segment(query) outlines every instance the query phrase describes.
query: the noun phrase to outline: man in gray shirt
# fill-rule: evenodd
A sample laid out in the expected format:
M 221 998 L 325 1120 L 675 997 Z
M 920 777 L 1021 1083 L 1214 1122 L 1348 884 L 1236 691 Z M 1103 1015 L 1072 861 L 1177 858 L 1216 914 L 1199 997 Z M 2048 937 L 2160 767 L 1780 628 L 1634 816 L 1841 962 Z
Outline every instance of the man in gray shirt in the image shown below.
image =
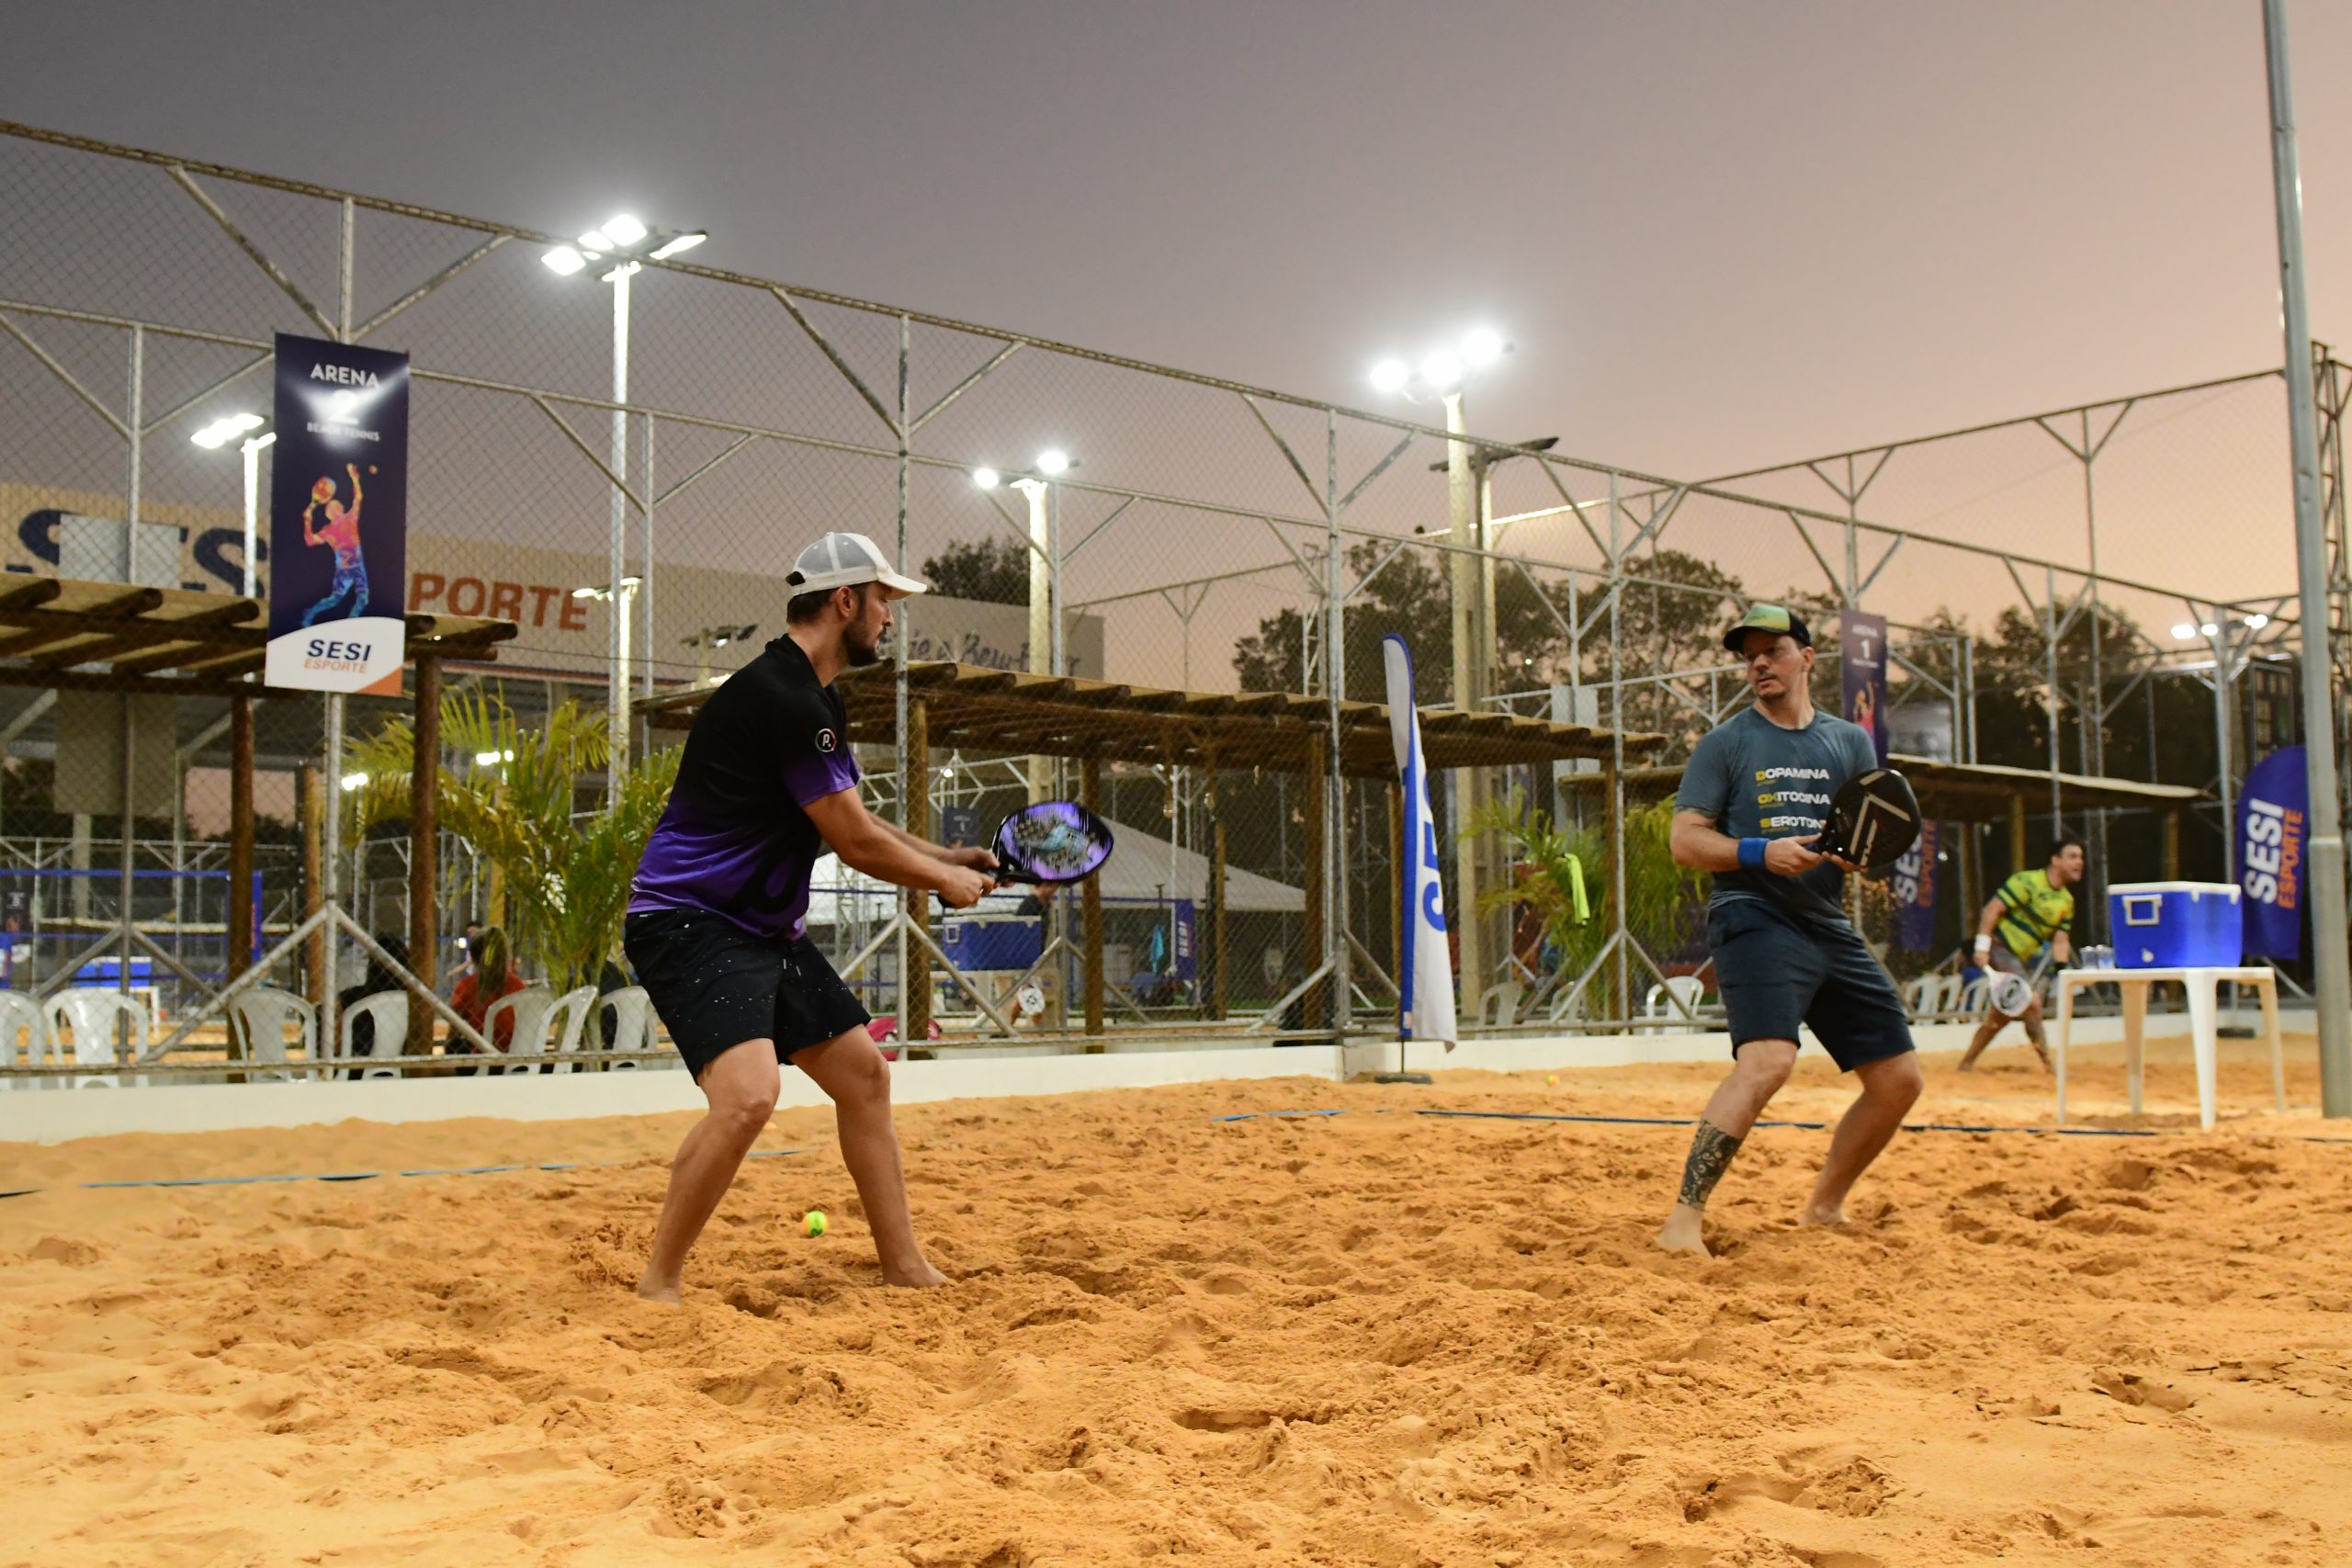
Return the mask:
M 1755 704 L 1703 737 L 1685 769 L 1672 827 L 1671 850 L 1677 863 L 1713 874 L 1708 919 L 1710 945 L 1731 1032 L 1735 1067 L 1707 1103 L 1688 1156 L 1678 1200 L 1657 1240 L 1663 1248 L 1709 1256 L 1702 1235 L 1702 1209 L 1729 1160 L 1795 1064 L 1799 1022 L 1809 1024 L 1838 1066 L 1860 1078 L 1862 1093 L 1840 1121 L 1803 1220 L 1807 1224 L 1839 1224 L 1847 1191 L 1894 1135 L 1923 1087 L 1905 1016 L 1891 978 L 1841 910 L 1846 863 L 1811 848 L 1827 824 L 1831 799 L 1848 781 L 1878 765 L 1873 745 L 1861 728 L 1814 708 L 1808 690 L 1815 655 L 1804 619 L 1783 606 L 1758 604 L 1725 634 L 1725 647 L 1743 657 Z

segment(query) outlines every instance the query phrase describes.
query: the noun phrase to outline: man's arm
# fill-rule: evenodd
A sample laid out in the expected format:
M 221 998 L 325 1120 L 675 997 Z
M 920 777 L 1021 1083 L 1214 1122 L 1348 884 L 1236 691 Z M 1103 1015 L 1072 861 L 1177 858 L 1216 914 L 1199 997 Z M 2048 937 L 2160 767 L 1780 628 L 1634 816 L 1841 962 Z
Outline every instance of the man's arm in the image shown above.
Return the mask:
M 1980 968 L 1988 965 L 1995 933 L 2001 919 L 2010 906 L 1998 891 L 1980 913 L 1979 924 L 1973 945 L 1974 961 Z
M 952 908 L 967 908 L 994 886 L 984 872 L 938 860 L 928 846 L 868 813 L 854 784 L 807 804 L 803 809 L 841 860 L 862 873 L 905 887 L 936 892 Z
M 986 850 L 936 844 L 907 832 L 894 824 L 876 818 L 877 824 L 909 848 L 950 864 L 982 870 L 991 869 L 998 863 L 994 855 Z
M 351 479 L 353 497 L 350 511 L 356 525 L 357 513 L 363 499 L 359 470 L 356 464 L 346 464 L 347 469 Z
M 1672 820 L 1669 845 L 1673 861 L 1685 867 L 1711 872 L 1741 870 L 1741 841 L 1720 832 L 1707 816 L 1696 811 L 1678 811 Z M 1804 839 L 1781 838 L 1767 840 L 1764 852 L 1764 869 L 1777 875 L 1796 877 L 1827 861 L 1810 847 L 1818 835 Z

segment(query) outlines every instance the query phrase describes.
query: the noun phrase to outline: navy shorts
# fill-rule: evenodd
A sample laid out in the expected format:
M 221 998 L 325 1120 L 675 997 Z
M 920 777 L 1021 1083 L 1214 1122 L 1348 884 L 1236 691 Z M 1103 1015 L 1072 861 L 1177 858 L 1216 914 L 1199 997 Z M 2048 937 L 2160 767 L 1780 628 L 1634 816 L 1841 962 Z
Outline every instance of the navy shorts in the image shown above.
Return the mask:
M 777 1061 L 869 1023 L 870 1015 L 816 945 L 806 938 L 760 938 L 716 914 L 699 910 L 630 911 L 624 925 L 624 952 L 673 1042 L 696 1078 L 721 1054 L 751 1039 L 772 1038 Z
M 1726 1011 L 1734 1051 L 1758 1038 L 1797 1040 L 1800 1022 L 1810 1027 L 1842 1071 L 1914 1050 L 1906 1016 L 1891 976 L 1849 924 L 1809 921 L 1758 898 L 1739 898 L 1714 904 L 1709 910 L 1708 928 L 1718 986 Z

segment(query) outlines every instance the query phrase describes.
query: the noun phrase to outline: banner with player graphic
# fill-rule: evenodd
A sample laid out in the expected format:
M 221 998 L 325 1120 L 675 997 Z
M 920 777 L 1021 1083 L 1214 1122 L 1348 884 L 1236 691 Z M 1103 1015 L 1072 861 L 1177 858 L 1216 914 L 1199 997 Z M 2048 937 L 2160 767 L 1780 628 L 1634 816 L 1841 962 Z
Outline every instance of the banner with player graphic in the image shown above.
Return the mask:
M 1885 765 L 1889 751 L 1889 729 L 1885 712 L 1887 689 L 1887 623 L 1883 616 L 1851 610 L 1840 611 L 1838 623 L 1841 715 L 1870 733 L 1879 764 Z
M 265 679 L 271 687 L 328 692 L 398 694 L 404 658 L 406 486 L 410 377 L 407 355 L 280 333 L 276 339 L 276 378 L 269 515 L 269 630 Z
M 1430 810 L 1427 773 L 1415 701 L 1415 679 L 1410 649 L 1402 637 L 1391 635 L 1384 638 L 1385 674 L 1394 750 L 1403 785 L 1402 930 L 1400 936 L 1400 1024 L 1403 1038 L 1442 1041 L 1450 1053 L 1457 1043 L 1456 1005 L 1436 826 Z

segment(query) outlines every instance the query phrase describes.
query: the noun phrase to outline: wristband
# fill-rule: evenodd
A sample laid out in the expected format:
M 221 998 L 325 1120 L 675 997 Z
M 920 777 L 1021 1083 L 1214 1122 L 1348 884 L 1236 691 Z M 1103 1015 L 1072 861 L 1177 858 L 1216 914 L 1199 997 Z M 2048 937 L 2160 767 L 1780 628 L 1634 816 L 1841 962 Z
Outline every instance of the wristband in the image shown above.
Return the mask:
M 1742 870 L 1758 871 L 1765 869 L 1768 840 L 1761 837 L 1742 838 L 1738 845 L 1738 863 Z
M 1974 952 L 1977 958 L 1982 961 L 1989 956 L 1991 948 L 1991 938 L 1981 934 L 1976 937 L 1974 943 Z

